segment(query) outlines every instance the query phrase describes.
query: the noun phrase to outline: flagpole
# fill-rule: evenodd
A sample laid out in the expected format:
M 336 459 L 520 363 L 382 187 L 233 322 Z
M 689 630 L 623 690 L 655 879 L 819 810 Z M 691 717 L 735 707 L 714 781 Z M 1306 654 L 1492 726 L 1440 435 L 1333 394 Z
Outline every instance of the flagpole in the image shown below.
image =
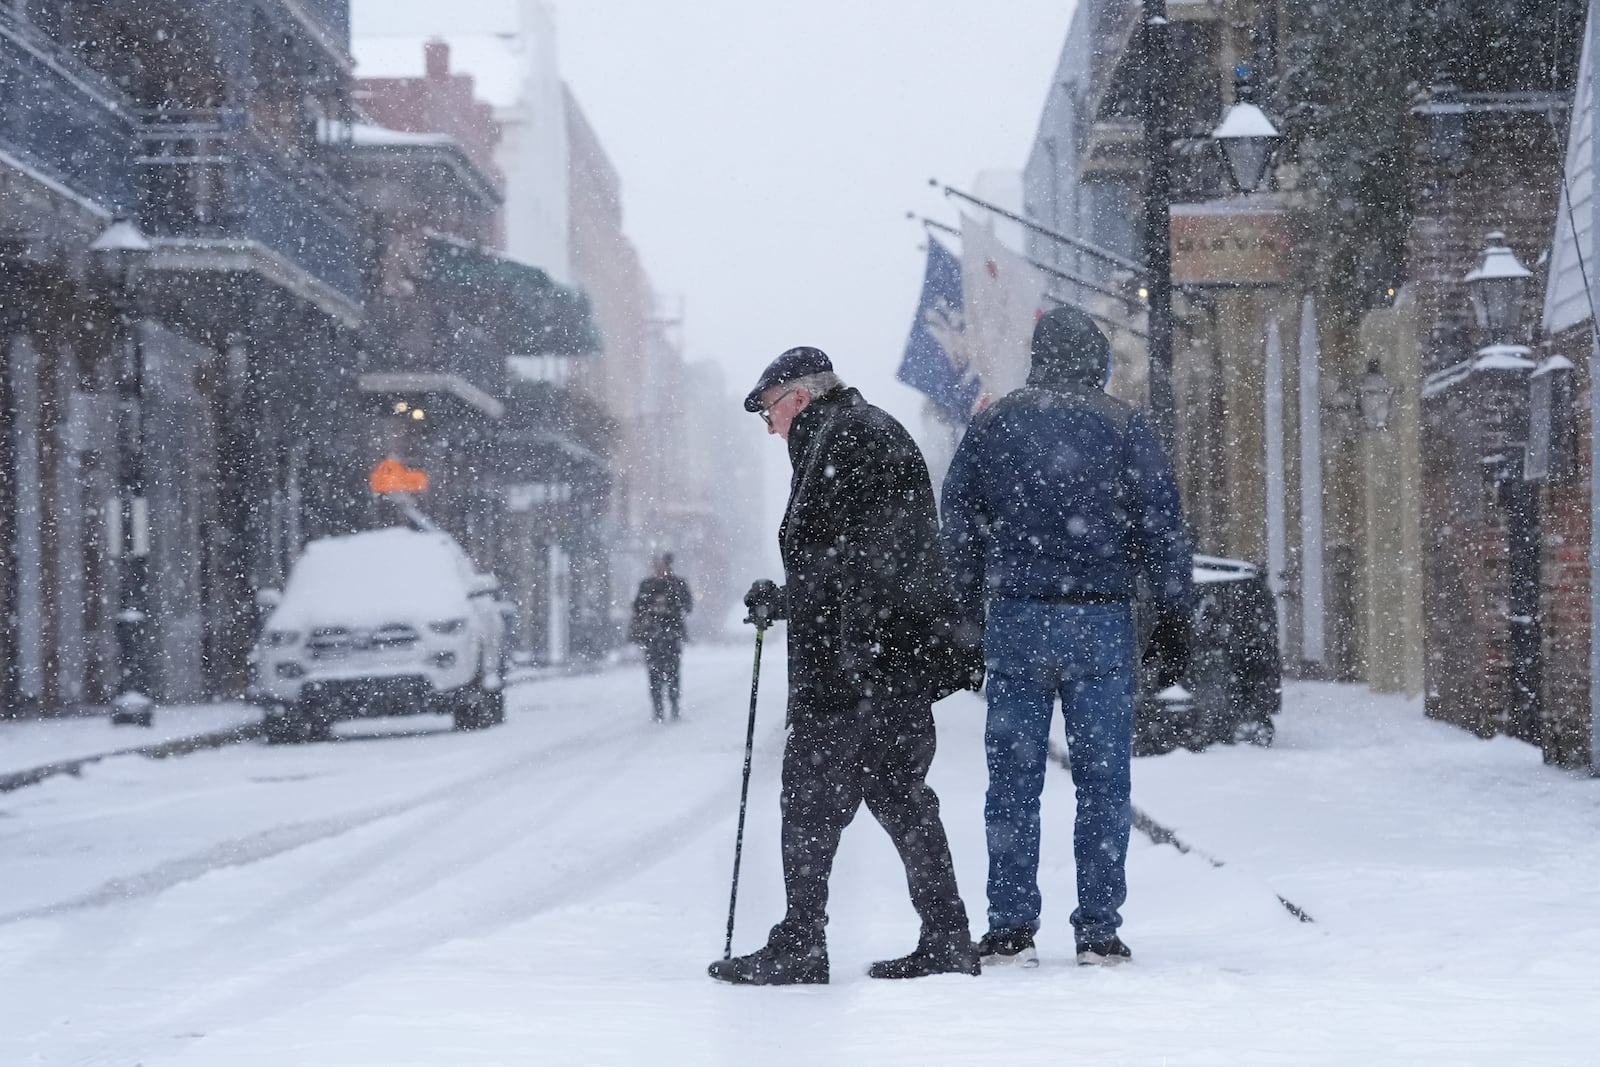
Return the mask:
M 1141 339 L 1148 339 L 1148 334 L 1127 323 L 1108 315 L 1092 310 L 1088 307 L 1047 290 L 1042 294 L 1060 305 L 1069 306 L 1116 329 L 1124 330 Z M 1065 272 L 1060 271 L 1027 257 L 1023 257 L 1025 262 L 1036 269 L 1065 281 L 1077 283 L 1133 306 L 1139 306 L 1139 302 L 1108 289 L 1099 287 Z M 908 212 L 907 217 L 920 219 L 925 228 L 950 234 L 959 238 L 961 234 L 958 229 L 928 218 L 916 216 L 914 212 Z
M 929 181 L 930 186 L 941 189 L 946 196 L 954 196 L 1023 226 L 1031 231 L 1136 273 L 1141 276 L 1146 276 L 1151 272 L 1145 265 L 1080 239 L 1051 230 L 1031 220 L 948 185 L 942 185 L 936 178 Z
M 1060 280 L 1068 282 L 1119 301 L 1131 307 L 1143 309 L 1144 305 L 1143 301 L 1102 285 L 1092 280 L 1077 274 L 1059 269 L 1026 256 L 1028 263 L 1037 269 Z M 960 229 L 909 211 L 906 217 L 916 219 L 927 228 L 960 238 Z

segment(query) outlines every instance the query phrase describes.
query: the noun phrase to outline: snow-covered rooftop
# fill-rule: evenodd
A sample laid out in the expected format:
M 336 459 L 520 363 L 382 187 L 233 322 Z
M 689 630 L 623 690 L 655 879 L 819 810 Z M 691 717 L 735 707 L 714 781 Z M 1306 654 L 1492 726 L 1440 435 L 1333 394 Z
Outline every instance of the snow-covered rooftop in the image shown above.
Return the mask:
M 445 134 L 435 133 L 420 133 L 396 130 L 370 123 L 323 120 L 319 125 L 319 137 L 323 143 L 342 143 L 346 141 L 360 147 L 461 147 L 455 139 Z

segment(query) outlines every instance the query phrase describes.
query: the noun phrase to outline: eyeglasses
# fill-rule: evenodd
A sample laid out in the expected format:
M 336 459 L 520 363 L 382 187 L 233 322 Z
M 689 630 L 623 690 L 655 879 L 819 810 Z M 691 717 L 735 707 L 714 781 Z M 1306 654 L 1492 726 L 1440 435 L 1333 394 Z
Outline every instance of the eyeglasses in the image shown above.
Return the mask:
M 759 411 L 760 416 L 768 427 L 772 427 L 773 423 L 770 412 L 784 399 L 796 391 L 800 387 L 794 386 L 782 393 L 770 404 L 766 406 Z

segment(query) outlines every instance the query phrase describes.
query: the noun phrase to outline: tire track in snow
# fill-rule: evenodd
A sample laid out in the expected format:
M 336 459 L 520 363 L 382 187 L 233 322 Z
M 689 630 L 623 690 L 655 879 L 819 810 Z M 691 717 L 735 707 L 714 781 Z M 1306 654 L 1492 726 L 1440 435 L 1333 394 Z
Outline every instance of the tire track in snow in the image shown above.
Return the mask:
M 273 975 L 231 981 L 224 995 L 186 1010 L 145 1016 L 138 1031 L 120 1030 L 112 1043 L 81 1046 L 73 1053 L 78 1064 L 100 1064 L 115 1056 L 136 1061 L 174 1053 L 210 1032 L 242 1026 L 283 1013 L 326 996 L 357 981 L 456 940 L 481 938 L 501 929 L 596 894 L 633 877 L 642 876 L 699 837 L 726 823 L 727 798 L 720 788 L 670 820 L 612 842 L 601 856 L 567 866 L 545 881 L 512 887 L 495 906 L 457 915 L 377 944 L 352 945 Z
M 455 831 L 461 820 L 474 816 L 484 805 L 504 803 L 508 794 L 531 787 L 536 783 L 497 780 L 505 775 L 479 780 L 453 795 L 422 826 L 409 821 L 372 844 L 340 861 L 337 866 L 301 883 L 282 898 L 203 935 L 205 939 L 226 938 L 234 933 L 256 934 L 263 925 L 275 925 L 378 875 L 387 867 L 408 863 L 420 854 L 428 856 L 423 873 L 380 894 L 385 909 L 422 895 L 446 879 L 472 869 L 527 835 L 527 825 L 537 825 L 543 817 L 571 810 L 576 802 L 611 784 L 603 776 L 591 775 L 551 799 L 540 799 L 536 805 L 515 808 L 516 819 L 505 819 L 492 831 L 472 824 L 449 848 L 425 850 L 428 842 L 444 832 Z M 650 734 L 627 733 L 586 746 L 580 757 L 592 755 L 621 760 L 650 747 L 658 739 Z M 319 921 L 337 926 L 343 916 L 369 917 L 371 902 L 358 899 L 319 917 Z
M 607 739 L 608 730 L 597 729 L 569 738 L 506 763 L 486 773 L 475 774 L 404 800 L 376 806 L 340 816 L 287 824 L 239 838 L 227 840 L 128 876 L 113 878 L 86 893 L 65 900 L 0 915 L 0 926 L 58 916 L 64 913 L 107 906 L 156 895 L 220 869 L 254 864 L 308 845 L 338 837 L 365 826 L 465 793 L 516 772 L 562 756 L 571 750 L 589 748 Z

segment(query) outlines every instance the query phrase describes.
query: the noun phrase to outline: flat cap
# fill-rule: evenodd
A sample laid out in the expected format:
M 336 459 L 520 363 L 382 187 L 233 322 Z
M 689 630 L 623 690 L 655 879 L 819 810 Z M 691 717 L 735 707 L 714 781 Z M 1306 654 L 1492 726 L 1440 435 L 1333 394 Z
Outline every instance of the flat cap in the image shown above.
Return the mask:
M 781 354 L 768 365 L 744 401 L 744 409 L 752 413 L 762 411 L 761 394 L 773 387 L 815 374 L 834 371 L 831 361 L 823 351 L 812 347 L 802 346 L 789 349 Z

